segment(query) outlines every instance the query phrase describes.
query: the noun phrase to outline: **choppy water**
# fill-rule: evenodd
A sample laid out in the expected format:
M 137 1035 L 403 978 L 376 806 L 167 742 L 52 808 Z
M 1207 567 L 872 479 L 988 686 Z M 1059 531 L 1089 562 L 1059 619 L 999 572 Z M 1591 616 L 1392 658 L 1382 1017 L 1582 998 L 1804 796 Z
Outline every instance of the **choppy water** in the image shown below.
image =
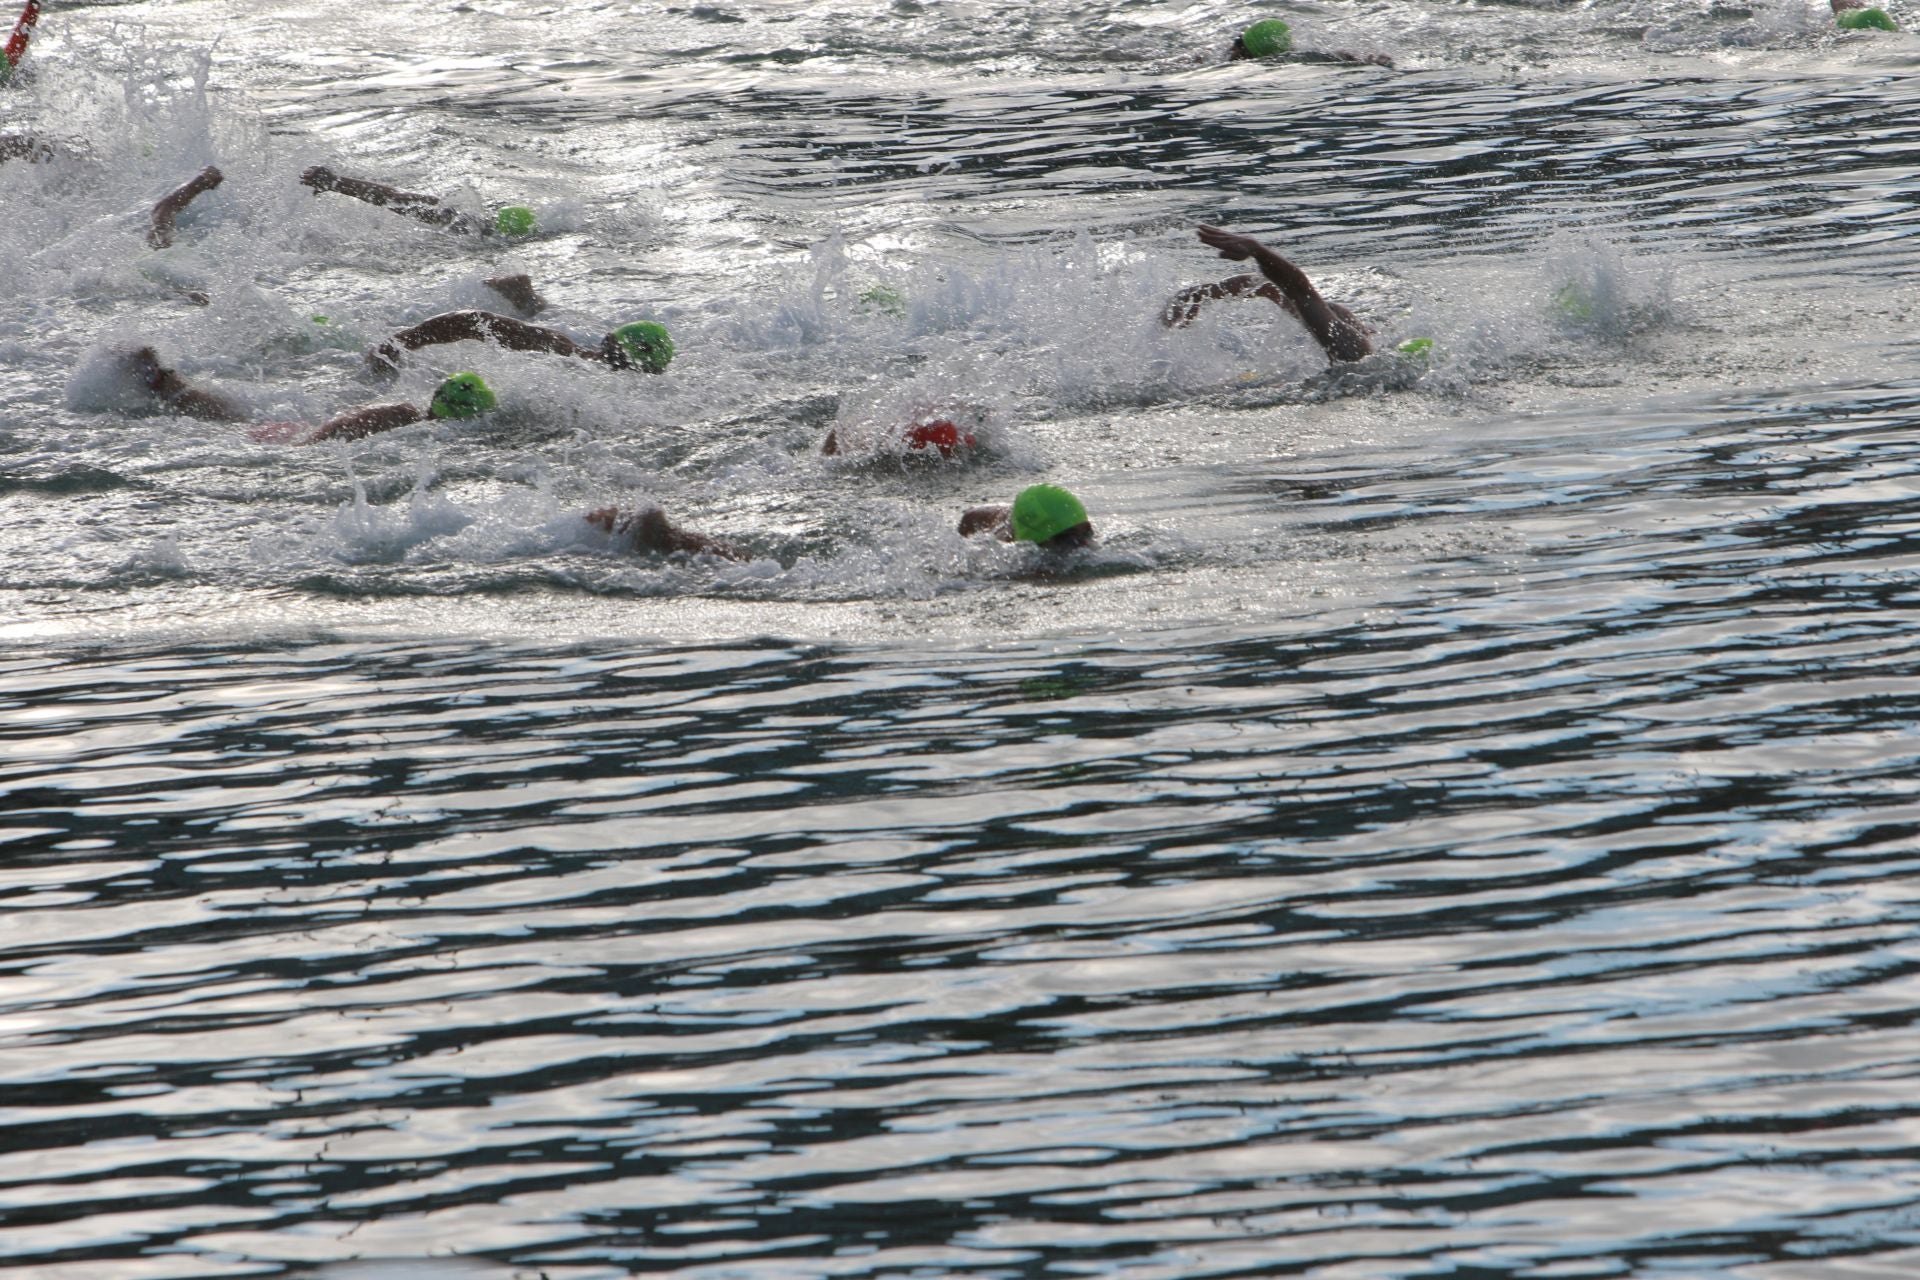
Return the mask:
M 1912 364 L 1920 104 L 1910 35 L 1836 36 L 1812 5 L 1323 3 L 1291 8 L 1303 47 L 1390 53 L 1400 68 L 1218 62 L 1251 10 L 1224 4 L 246 5 L 56 4 L 0 122 L 59 143 L 55 162 L 0 170 L 0 1269 L 51 1279 L 914 1276 L 1908 1277 L 1920 1262 L 1920 735 L 1920 384 Z M 649 313 L 673 325 L 680 355 L 658 380 L 472 346 L 422 354 L 392 387 L 364 378 L 361 346 L 437 310 L 489 303 L 484 275 L 526 269 L 576 334 Z M 1154 318 L 1179 284 L 1228 274 L 1190 235 L 1206 219 L 1272 238 L 1393 340 L 1431 334 L 1430 365 L 1382 357 L 1337 375 L 1272 307 L 1226 307 L 1175 333 Z M 114 354 L 138 340 L 263 417 L 313 420 L 479 368 L 503 395 L 490 417 L 302 450 L 154 412 L 129 393 Z M 1082 494 L 1103 540 L 1065 566 L 955 535 L 957 511 L 1042 478 Z M 525 200 L 544 230 L 521 244 L 465 241 L 295 184 L 311 163 L 449 194 L 470 211 Z M 753 549 L 747 564 L 622 555 L 580 513 L 645 499 Z M 817 455 L 829 428 L 860 442 L 922 411 L 966 414 L 988 447 L 967 463 Z M 143 244 L 146 206 L 206 162 L 228 174 L 159 253 Z

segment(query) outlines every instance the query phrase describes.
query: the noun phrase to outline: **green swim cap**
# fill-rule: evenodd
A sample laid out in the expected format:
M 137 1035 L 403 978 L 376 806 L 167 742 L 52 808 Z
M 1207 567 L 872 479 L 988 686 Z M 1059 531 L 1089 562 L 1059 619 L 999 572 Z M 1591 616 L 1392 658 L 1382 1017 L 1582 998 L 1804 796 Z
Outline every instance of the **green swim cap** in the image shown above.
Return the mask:
M 904 301 L 900 293 L 890 286 L 880 284 L 869 288 L 859 294 L 858 299 L 864 308 L 876 309 L 890 315 L 903 316 L 905 311 Z
M 502 207 L 496 212 L 495 227 L 500 234 L 512 236 L 526 236 L 534 233 L 536 224 L 534 213 L 529 207 L 516 205 Z
M 1424 336 L 1410 339 L 1399 344 L 1397 350 L 1401 355 L 1410 359 L 1424 359 L 1430 356 L 1434 345 L 1433 340 Z
M 1572 319 L 1585 322 L 1595 319 L 1596 300 L 1592 291 L 1582 283 L 1574 282 L 1563 286 L 1554 296 L 1554 304 L 1561 313 Z
M 1240 35 L 1240 43 L 1250 58 L 1263 58 L 1288 53 L 1292 46 L 1291 30 L 1287 23 L 1278 19 L 1265 19 L 1252 24 Z
M 673 358 L 675 347 L 666 327 L 658 322 L 643 321 L 623 325 L 610 334 L 609 348 L 618 348 L 630 364 L 656 374 L 664 371 Z
M 430 416 L 436 419 L 461 419 L 470 418 L 493 409 L 497 406 L 496 396 L 480 376 L 472 372 L 462 372 L 449 377 L 434 392 L 429 409 Z
M 1018 494 L 1012 506 L 1011 523 L 1015 540 L 1043 543 L 1070 529 L 1087 521 L 1085 509 L 1079 500 L 1064 488 L 1039 483 L 1026 488 Z
M 1887 31 L 1897 31 L 1898 27 L 1882 9 L 1876 7 L 1844 11 L 1835 15 L 1836 26 L 1842 29 L 1852 30 L 1873 29 Z

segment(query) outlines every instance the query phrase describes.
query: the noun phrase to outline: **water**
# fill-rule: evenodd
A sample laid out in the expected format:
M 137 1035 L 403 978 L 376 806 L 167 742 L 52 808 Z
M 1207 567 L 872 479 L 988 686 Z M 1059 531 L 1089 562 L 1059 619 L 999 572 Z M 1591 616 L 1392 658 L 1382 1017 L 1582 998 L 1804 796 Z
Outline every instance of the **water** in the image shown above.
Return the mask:
M 1400 68 L 1219 62 L 1249 10 L 1216 4 L 253 5 L 55 5 L 0 122 L 58 144 L 55 163 L 0 165 L 0 1048 L 0 1270 L 56 1280 L 282 1275 L 348 1280 L 1017 1276 L 1906 1277 L 1920 1261 L 1918 1010 L 1920 382 L 1912 376 L 1917 45 L 1906 34 L 1836 36 L 1812 5 L 1323 3 L 1289 8 L 1301 47 L 1389 53 Z M 391 386 L 366 379 L 360 348 L 437 310 L 492 304 L 484 276 L 525 269 L 578 336 L 645 314 L 672 325 L 680 355 L 657 380 L 471 345 L 423 352 Z M 1268 237 L 1394 341 L 1431 335 L 1430 363 L 1383 356 L 1339 373 L 1271 306 L 1220 306 L 1179 332 L 1154 319 L 1174 288 L 1230 273 L 1191 237 L 1200 220 Z M 502 393 L 497 414 L 303 450 L 155 412 L 127 387 L 116 353 L 139 341 L 263 418 L 313 420 L 476 368 Z M 316 162 L 488 207 L 529 202 L 543 230 L 523 243 L 465 241 L 296 184 Z M 1067 564 L 954 534 L 957 512 L 1040 479 L 1082 494 L 1102 541 Z M 627 556 L 580 517 L 649 500 L 752 551 L 746 563 Z M 968 461 L 904 460 L 883 442 L 897 423 L 962 415 L 987 446 Z M 145 208 L 207 162 L 227 173 L 158 254 L 144 246 Z M 818 456 L 830 428 L 861 445 L 850 459 Z

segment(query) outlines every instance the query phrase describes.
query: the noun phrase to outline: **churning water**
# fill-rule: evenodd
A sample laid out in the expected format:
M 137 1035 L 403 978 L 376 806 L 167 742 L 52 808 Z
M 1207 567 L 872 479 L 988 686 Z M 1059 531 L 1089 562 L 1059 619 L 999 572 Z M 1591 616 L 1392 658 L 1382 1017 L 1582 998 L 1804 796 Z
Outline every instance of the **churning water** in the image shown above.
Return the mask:
M 1676 1 L 1325 0 L 1288 6 L 1303 51 L 1386 53 L 1397 65 L 1222 60 L 1255 9 L 1208 0 L 250 4 L 53 4 L 0 122 L 54 153 L 0 164 L 0 954 L 0 1268 L 54 1280 L 916 1277 L 1910 1277 L 1920 1260 L 1920 386 L 1915 333 L 1920 117 L 1913 36 L 1834 33 L 1822 6 Z M 529 272 L 554 324 L 584 339 L 643 315 L 671 325 L 680 354 L 657 379 L 473 344 L 422 350 L 390 385 L 366 377 L 362 348 L 436 311 L 495 304 L 486 276 Z M 1204 220 L 1268 239 L 1395 342 L 1431 336 L 1429 360 L 1383 355 L 1338 372 L 1276 307 L 1221 303 L 1182 331 L 1156 319 L 1174 289 L 1231 272 L 1192 237 Z M 124 353 L 139 344 L 261 419 L 314 421 L 475 368 L 501 393 L 494 414 L 304 449 L 158 411 L 129 384 Z M 1101 542 L 1063 561 L 954 532 L 958 511 L 1040 480 L 1081 494 Z M 298 185 L 308 164 L 442 194 L 467 211 L 531 205 L 531 239 L 466 239 Z M 751 552 L 742 562 L 625 553 L 582 513 L 650 502 Z M 902 423 L 939 414 L 977 431 L 971 458 L 912 460 L 888 442 Z M 225 172 L 159 252 L 144 243 L 150 203 L 209 162 Z

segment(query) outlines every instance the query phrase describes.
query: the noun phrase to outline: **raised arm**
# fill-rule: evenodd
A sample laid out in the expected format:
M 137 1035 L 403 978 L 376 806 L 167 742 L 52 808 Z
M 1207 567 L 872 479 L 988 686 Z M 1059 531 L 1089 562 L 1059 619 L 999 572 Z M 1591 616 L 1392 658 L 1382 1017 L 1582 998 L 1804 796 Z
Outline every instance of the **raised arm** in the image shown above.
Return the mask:
M 484 234 L 486 229 L 483 224 L 443 205 L 439 198 L 428 194 L 409 192 L 381 183 L 336 174 L 325 166 L 312 166 L 302 172 L 300 181 L 318 193 L 333 192 L 345 195 L 424 223 L 462 234 Z
M 511 350 L 545 352 L 603 362 L 604 354 L 599 348 L 582 346 L 560 332 L 496 313 L 474 309 L 438 314 L 396 334 L 367 352 L 368 362 L 378 369 L 395 370 L 403 353 L 427 346 L 470 340 L 494 342 Z
M 1229 261 L 1252 260 L 1262 273 L 1279 291 L 1289 312 L 1295 315 L 1324 349 L 1331 360 L 1338 362 L 1355 361 L 1371 353 L 1372 347 L 1366 327 L 1345 307 L 1324 300 L 1300 267 L 1252 238 L 1203 224 L 1198 229 L 1199 239 Z
M 150 228 L 147 239 L 151 248 L 160 249 L 170 246 L 173 241 L 176 218 L 198 195 L 218 187 L 224 179 L 222 174 L 215 166 L 207 166 L 198 174 L 165 196 L 153 206 L 150 216 Z

